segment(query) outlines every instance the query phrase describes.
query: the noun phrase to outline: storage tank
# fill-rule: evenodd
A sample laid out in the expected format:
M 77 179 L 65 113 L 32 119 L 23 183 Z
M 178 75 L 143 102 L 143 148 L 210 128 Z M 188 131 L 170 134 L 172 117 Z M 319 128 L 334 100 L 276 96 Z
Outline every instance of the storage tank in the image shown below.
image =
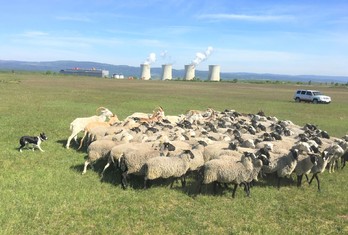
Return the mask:
M 184 80 L 193 80 L 195 76 L 195 69 L 194 65 L 190 64 L 191 65 L 185 65 L 185 75 Z
M 150 65 L 148 64 L 143 64 L 139 65 L 141 66 L 141 72 L 140 79 L 143 80 L 149 80 L 151 77 L 150 69 Z
M 209 73 L 208 80 L 213 81 L 220 81 L 220 66 L 218 65 L 209 65 Z
M 172 80 L 172 65 L 170 64 L 163 64 L 162 67 L 162 73 L 161 80 Z

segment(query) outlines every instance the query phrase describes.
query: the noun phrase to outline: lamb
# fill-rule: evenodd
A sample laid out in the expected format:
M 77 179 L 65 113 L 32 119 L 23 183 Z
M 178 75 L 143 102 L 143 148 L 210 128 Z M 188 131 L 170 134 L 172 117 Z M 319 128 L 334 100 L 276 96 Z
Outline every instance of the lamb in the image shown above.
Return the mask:
M 230 183 L 234 184 L 234 188 L 232 194 L 233 199 L 237 188 L 239 184 L 244 184 L 246 191 L 248 197 L 249 195 L 247 183 L 251 178 L 251 174 L 253 170 L 253 164 L 250 153 L 246 153 L 241 156 L 241 161 L 226 160 L 220 159 L 214 159 L 205 163 L 202 169 L 203 173 L 203 179 L 200 185 L 199 192 L 201 191 L 201 187 L 203 184 L 207 184 L 215 182 L 222 183 Z
M 147 160 L 144 166 L 145 175 L 144 180 L 144 187 L 146 190 L 148 180 L 152 180 L 160 178 L 181 178 L 182 187 L 184 187 L 186 183 L 185 176 L 186 172 L 190 169 L 190 161 L 195 158 L 190 150 L 188 150 L 176 156 L 170 157 L 155 157 Z M 173 185 L 174 179 L 171 185 Z
M 96 121 L 98 122 L 92 122 L 88 123 L 84 129 L 84 134 L 80 142 L 80 147 L 79 145 L 78 150 L 81 149 L 82 145 L 83 145 L 83 141 L 88 132 L 93 128 L 99 126 L 108 127 L 113 125 L 118 122 L 119 122 L 117 115 L 113 114 L 115 115 L 111 116 L 108 122 L 102 122 Z
M 91 165 L 93 168 L 93 163 L 94 163 L 98 160 L 107 157 L 110 151 L 117 143 L 111 140 L 99 140 L 90 144 L 87 149 L 88 156 L 87 159 L 84 164 L 84 168 L 82 174 L 85 174 L 87 170 L 88 165 Z
M 70 125 L 70 129 L 72 132 L 67 141 L 66 148 L 69 149 L 70 143 L 73 138 L 77 144 L 77 137 L 78 133 L 84 130 L 84 129 L 88 124 L 89 123 L 98 121 L 101 122 L 105 121 L 106 119 L 107 118 L 113 115 L 113 114 L 111 111 L 104 107 L 100 107 L 97 109 L 97 113 L 100 109 L 100 113 L 101 112 L 99 116 L 95 115 L 95 116 L 80 118 L 76 118 Z

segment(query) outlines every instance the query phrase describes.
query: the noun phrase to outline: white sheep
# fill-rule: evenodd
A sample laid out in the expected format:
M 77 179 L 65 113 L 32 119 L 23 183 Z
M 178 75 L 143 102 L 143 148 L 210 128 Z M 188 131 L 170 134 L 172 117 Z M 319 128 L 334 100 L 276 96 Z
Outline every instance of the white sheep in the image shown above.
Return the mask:
M 244 184 L 245 187 L 248 188 L 247 184 L 247 180 L 250 180 L 250 177 L 253 170 L 253 162 L 251 156 L 246 153 L 242 156 L 240 161 L 227 160 L 221 159 L 214 159 L 205 163 L 203 167 L 203 179 L 200 185 L 199 192 L 201 191 L 201 187 L 203 184 L 216 183 L 226 183 L 226 184 L 230 183 L 234 184 L 234 188 L 232 194 L 233 199 L 237 188 L 239 184 Z M 249 196 L 248 191 L 247 194 Z
M 70 125 L 71 134 L 68 138 L 66 146 L 67 149 L 69 149 L 70 143 L 73 138 L 77 144 L 77 134 L 84 130 L 84 128 L 89 124 L 87 123 L 96 122 L 102 122 L 106 120 L 107 118 L 112 116 L 113 114 L 111 111 L 104 107 L 100 107 L 97 109 L 97 113 L 99 111 L 101 112 L 99 116 L 95 115 L 90 117 L 76 118 Z
M 161 178 L 167 179 L 168 178 L 173 178 L 173 180 L 176 178 L 181 178 L 182 186 L 184 187 L 186 183 L 185 174 L 189 170 L 190 166 L 190 161 L 195 158 L 190 150 L 188 150 L 176 156 L 170 157 L 155 157 L 147 160 L 144 165 L 145 176 L 144 177 L 144 188 L 147 188 L 147 181 L 156 179 Z M 174 181 L 173 181 L 171 185 L 172 186 Z
M 329 147 L 324 150 L 327 151 L 329 156 L 329 161 L 328 165 L 329 169 L 329 173 L 333 173 L 335 169 L 337 164 L 338 164 L 338 158 L 339 160 L 344 153 L 345 152 L 341 146 L 335 143 L 334 143 Z
M 115 147 L 111 149 L 110 154 L 107 165 L 110 165 L 110 163 L 118 161 L 119 167 L 121 171 L 121 180 L 122 186 L 125 190 L 128 184 L 127 181 L 128 175 L 132 174 L 137 175 L 144 175 L 144 170 L 143 166 L 147 159 L 159 156 L 163 156 L 165 146 L 160 142 L 148 142 L 144 143 L 132 143 L 120 145 Z M 105 166 L 103 172 L 105 169 L 109 166 Z
M 85 174 L 87 170 L 88 165 L 91 165 L 93 168 L 93 163 L 94 163 L 98 160 L 107 157 L 107 156 L 112 148 L 113 147 L 118 143 L 111 140 L 99 140 L 90 144 L 87 149 L 88 156 L 84 164 L 84 168 L 82 174 Z

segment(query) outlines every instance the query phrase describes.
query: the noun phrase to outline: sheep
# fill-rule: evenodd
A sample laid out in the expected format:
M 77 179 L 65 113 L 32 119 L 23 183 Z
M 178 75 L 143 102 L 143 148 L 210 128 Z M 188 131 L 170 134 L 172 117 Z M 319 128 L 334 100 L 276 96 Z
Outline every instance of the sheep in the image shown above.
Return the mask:
M 95 115 L 95 116 L 81 118 L 77 118 L 70 123 L 70 129 L 72 133 L 71 134 L 68 138 L 66 145 L 66 148 L 69 149 L 70 143 L 73 138 L 77 144 L 77 137 L 78 133 L 84 130 L 84 129 L 88 124 L 89 123 L 98 121 L 101 122 L 105 121 L 106 119 L 107 118 L 113 115 L 113 114 L 111 111 L 104 107 L 100 107 L 97 109 L 97 113 L 100 109 L 100 113 L 101 112 L 99 116 Z
M 313 167 L 317 165 L 318 159 L 319 158 L 315 155 L 314 154 L 304 155 L 300 154 L 302 155 L 299 155 L 298 161 L 294 171 L 297 176 L 297 187 L 300 187 L 302 182 L 302 179 L 303 175 L 306 175 L 310 173 Z
M 342 164 L 341 169 L 343 169 L 345 167 L 346 163 L 347 160 L 348 162 L 348 151 L 346 151 L 341 157 L 341 166 Z
M 237 160 L 239 160 L 241 155 L 238 151 L 237 153 L 237 144 L 234 142 L 230 142 L 230 143 L 222 141 L 218 141 L 205 147 L 203 155 L 204 157 L 204 161 L 206 162 L 210 160 L 218 158 L 221 155 L 227 155 L 231 157 L 236 156 Z
M 250 180 L 251 173 L 253 169 L 253 162 L 250 153 L 244 153 L 242 156 L 240 161 L 227 160 L 219 159 L 214 159 L 205 163 L 202 169 L 203 174 L 203 178 L 199 188 L 199 192 L 201 191 L 201 187 L 203 184 L 207 184 L 215 182 L 222 183 L 230 183 L 234 184 L 234 188 L 232 194 L 233 199 L 237 188 L 239 184 L 244 184 L 246 191 L 248 197 L 250 193 L 246 190 L 248 189 L 246 181 Z
M 309 184 L 309 185 L 311 184 L 313 179 L 316 178 L 317 182 L 318 190 L 319 193 L 321 190 L 320 185 L 320 181 L 318 175 L 319 174 L 323 172 L 324 172 L 329 160 L 329 156 L 327 151 L 323 151 L 321 155 L 317 157 L 317 164 L 313 166 L 310 172 L 311 173 L 313 174 L 311 179 L 308 181 L 308 178 L 306 174 L 306 176 L 307 180 Z
M 186 172 L 190 169 L 190 161 L 195 158 L 190 150 L 188 150 L 176 156 L 170 157 L 155 157 L 147 160 L 144 165 L 145 176 L 144 177 L 144 187 L 146 190 L 148 180 L 152 180 L 160 178 L 181 178 L 182 186 L 184 188 L 186 183 L 185 176 Z M 171 185 L 172 186 L 174 181 L 173 181 Z
M 118 122 L 119 122 L 117 115 L 113 114 L 115 115 L 111 116 L 108 122 L 92 122 L 88 123 L 84 129 L 84 134 L 80 142 L 80 147 L 79 145 L 78 150 L 81 149 L 82 145 L 83 145 L 83 141 L 85 137 L 90 130 L 95 127 L 100 126 L 108 127 L 113 125 Z
M 328 165 L 329 169 L 329 173 L 333 173 L 337 164 L 338 161 L 344 153 L 344 151 L 340 145 L 336 144 L 332 144 L 331 146 L 325 149 L 330 157 Z
M 263 170 L 264 173 L 271 173 L 276 172 L 276 175 L 278 180 L 277 184 L 278 190 L 280 187 L 280 182 L 281 178 L 286 177 L 291 175 L 291 174 L 294 170 L 297 164 L 298 158 L 298 150 L 296 149 L 291 149 L 289 153 L 285 155 L 281 156 L 270 163 L 269 166 L 263 166 L 262 170 Z
M 137 175 L 144 175 L 145 173 L 145 168 L 144 164 L 145 164 L 147 160 L 156 157 L 160 157 L 165 158 L 163 152 L 165 152 L 164 147 L 165 149 L 165 146 L 160 144 L 160 148 L 158 149 L 153 149 L 153 145 L 152 143 L 151 147 L 146 148 L 146 145 L 142 144 L 140 148 L 136 148 L 123 153 L 123 154 L 119 160 L 119 165 L 121 169 L 122 174 L 121 175 L 121 181 L 123 189 L 127 189 L 127 181 L 128 175 L 132 174 Z
M 278 184 L 277 182 L 278 190 L 280 187 L 280 179 L 284 177 L 290 176 L 296 167 L 298 160 L 298 150 L 296 149 L 291 149 L 289 154 L 284 156 L 283 157 L 279 159 L 278 164 L 277 170 Z
M 108 167 L 112 164 L 116 167 L 117 166 L 116 163 L 119 163 L 120 158 L 123 156 L 124 152 L 126 152 L 135 149 L 137 146 L 137 144 L 133 143 L 124 143 L 117 145 L 112 147 L 112 148 L 109 153 L 107 158 L 108 160 L 106 165 L 105 165 L 101 174 L 101 179 L 103 179 L 104 173 Z
M 303 153 L 303 152 L 307 153 L 311 153 L 312 152 L 311 147 L 307 142 L 300 142 L 297 144 L 292 148 L 298 149 L 299 153 Z
M 110 151 L 117 143 L 111 140 L 99 140 L 90 144 L 87 149 L 88 156 L 84 164 L 84 168 L 82 174 L 85 174 L 87 170 L 88 165 L 91 165 L 93 168 L 93 163 L 102 158 L 106 157 L 109 153 Z
M 197 171 L 203 166 L 205 162 L 203 153 L 205 148 L 207 145 L 203 142 L 199 142 L 190 150 L 191 152 L 194 156 L 190 162 L 190 164 L 189 171 L 192 172 Z

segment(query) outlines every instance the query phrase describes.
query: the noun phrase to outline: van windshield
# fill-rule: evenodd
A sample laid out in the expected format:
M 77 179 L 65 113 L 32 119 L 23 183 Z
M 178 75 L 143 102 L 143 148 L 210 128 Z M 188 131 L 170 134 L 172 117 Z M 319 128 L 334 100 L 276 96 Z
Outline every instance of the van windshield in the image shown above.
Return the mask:
M 312 93 L 314 94 L 312 95 L 316 95 L 314 96 L 319 95 L 323 95 L 321 92 L 317 91 L 316 91 Z

